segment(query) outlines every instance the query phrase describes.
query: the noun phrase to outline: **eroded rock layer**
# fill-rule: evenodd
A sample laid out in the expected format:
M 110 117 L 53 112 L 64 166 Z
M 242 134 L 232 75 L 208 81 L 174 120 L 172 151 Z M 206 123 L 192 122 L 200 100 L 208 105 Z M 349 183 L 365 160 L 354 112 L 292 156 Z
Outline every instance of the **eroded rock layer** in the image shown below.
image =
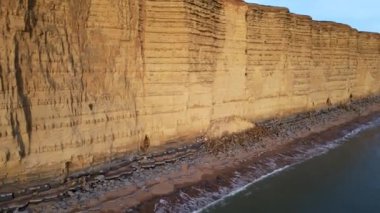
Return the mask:
M 108 160 L 118 154 L 164 144 L 168 140 L 180 137 L 201 135 L 206 132 L 212 122 L 237 117 L 253 121 L 266 118 L 291 114 L 349 101 L 350 99 L 380 94 L 380 34 L 360 32 L 348 26 L 334 23 L 313 21 L 310 17 L 292 14 L 286 9 L 244 3 L 239 0 L 66 0 L 62 1 L 46 0 L 0 0 L 0 180 L 4 183 L 40 179 L 54 175 L 60 175 Z

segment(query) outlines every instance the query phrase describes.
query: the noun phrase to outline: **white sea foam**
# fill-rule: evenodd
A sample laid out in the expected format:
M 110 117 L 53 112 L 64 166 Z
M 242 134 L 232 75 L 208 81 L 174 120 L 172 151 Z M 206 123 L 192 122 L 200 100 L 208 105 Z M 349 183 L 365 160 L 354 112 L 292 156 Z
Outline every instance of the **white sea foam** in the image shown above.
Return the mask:
M 162 212 L 192 212 L 197 213 L 202 212 L 213 206 L 214 206 L 235 195 L 245 190 L 256 183 L 296 165 L 311 159 L 325 154 L 348 141 L 360 133 L 366 130 L 380 125 L 380 118 L 377 119 L 360 126 L 350 131 L 346 132 L 344 136 L 335 140 L 330 141 L 323 145 L 315 144 L 315 146 L 305 150 L 304 148 L 300 147 L 299 152 L 292 156 L 282 156 L 293 162 L 288 165 L 275 169 L 279 166 L 274 159 L 266 159 L 264 163 L 265 167 L 250 166 L 251 171 L 247 173 L 242 174 L 238 172 L 234 172 L 234 176 L 231 180 L 232 185 L 228 186 L 220 186 L 218 191 L 212 192 L 199 188 L 192 188 L 200 193 L 200 196 L 193 197 L 181 191 L 179 195 L 184 202 L 179 203 L 168 201 L 162 198 L 155 206 L 155 212 L 159 213 Z M 251 177 L 257 177 L 257 174 L 263 172 L 266 174 L 254 179 Z
M 256 179 L 255 180 L 236 189 L 233 189 L 232 191 L 221 198 L 214 201 L 208 204 L 193 212 L 194 213 L 199 213 L 221 202 L 226 199 L 246 190 L 249 187 L 258 182 L 283 171 L 291 167 L 311 159 L 315 157 L 320 156 L 327 153 L 331 150 L 346 142 L 354 137 L 360 133 L 364 131 L 380 125 L 380 118 L 362 125 L 347 133 L 342 137 L 327 143 L 326 145 L 316 147 L 313 149 L 305 151 L 302 157 L 302 161 L 291 164 L 275 170 Z
M 252 185 L 264 179 L 282 171 L 286 169 L 291 166 L 286 166 L 279 169 L 274 170 L 274 171 L 262 176 L 254 181 L 248 184 L 244 185 L 244 186 L 233 191 L 228 194 L 220 199 L 216 200 L 213 202 L 205 206 L 198 210 L 192 212 L 195 213 L 199 213 L 210 207 L 215 205 L 227 198 L 235 195 L 240 192 L 245 190 Z

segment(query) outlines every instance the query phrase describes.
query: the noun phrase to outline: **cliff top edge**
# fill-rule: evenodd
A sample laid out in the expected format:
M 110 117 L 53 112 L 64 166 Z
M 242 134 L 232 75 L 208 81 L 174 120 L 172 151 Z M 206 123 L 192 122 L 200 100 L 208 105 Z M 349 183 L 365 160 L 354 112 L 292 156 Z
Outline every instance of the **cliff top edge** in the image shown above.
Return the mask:
M 272 12 L 287 13 L 291 15 L 303 18 L 308 19 L 316 24 L 324 25 L 326 24 L 336 26 L 334 27 L 345 28 L 350 29 L 358 32 L 359 33 L 368 34 L 376 37 L 380 37 L 380 32 L 362 31 L 349 25 L 350 24 L 343 23 L 327 20 L 314 20 L 312 16 L 304 14 L 299 14 L 291 12 L 289 8 L 285 7 L 278 6 L 266 5 L 254 3 L 245 2 L 244 0 L 229 0 L 227 1 L 236 2 L 234 3 L 239 2 L 247 5 L 249 9 L 255 9 L 262 10 L 268 12 Z

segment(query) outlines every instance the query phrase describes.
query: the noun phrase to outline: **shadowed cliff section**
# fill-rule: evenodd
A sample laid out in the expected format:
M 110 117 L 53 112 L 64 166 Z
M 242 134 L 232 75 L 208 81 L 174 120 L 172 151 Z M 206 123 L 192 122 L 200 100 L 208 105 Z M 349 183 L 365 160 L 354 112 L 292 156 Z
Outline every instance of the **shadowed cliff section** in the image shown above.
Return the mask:
M 30 102 L 28 97 L 24 89 L 24 80 L 22 74 L 22 70 L 20 66 L 19 51 L 19 45 L 17 40 L 15 40 L 15 58 L 14 62 L 15 70 L 15 77 L 17 88 L 17 92 L 20 104 L 24 115 L 26 127 L 25 127 L 28 137 L 29 144 L 32 136 L 32 118 Z M 26 154 L 30 154 L 30 150 L 26 151 L 25 148 L 25 138 L 19 133 L 21 132 L 20 127 L 19 121 L 17 117 L 17 113 L 14 117 L 11 113 L 11 122 L 13 135 L 17 141 L 19 145 L 20 149 L 20 155 L 23 159 Z M 30 147 L 30 144 L 27 146 Z
M 63 174 L 110 160 L 116 156 L 149 147 L 162 145 L 171 140 L 196 136 L 205 134 L 211 124 L 236 119 L 255 122 L 264 119 L 317 109 L 346 102 L 363 97 L 380 94 L 380 34 L 360 32 L 346 25 L 329 22 L 315 22 L 308 16 L 292 14 L 288 9 L 250 4 L 237 0 L 85 0 L 81 1 L 1 0 L 0 5 L 0 161 L 0 179 L 3 183 L 38 179 L 49 176 Z

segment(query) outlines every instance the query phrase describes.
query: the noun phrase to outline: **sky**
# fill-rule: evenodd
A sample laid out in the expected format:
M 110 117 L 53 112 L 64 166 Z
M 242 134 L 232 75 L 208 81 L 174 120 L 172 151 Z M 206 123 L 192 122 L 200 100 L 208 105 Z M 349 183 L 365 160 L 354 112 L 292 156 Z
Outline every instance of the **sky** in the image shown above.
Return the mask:
M 361 31 L 380 32 L 380 0 L 246 0 L 246 2 L 277 6 L 281 6 L 289 8 L 291 12 L 301 14 L 312 16 L 314 20 L 333 21 L 347 24 Z

